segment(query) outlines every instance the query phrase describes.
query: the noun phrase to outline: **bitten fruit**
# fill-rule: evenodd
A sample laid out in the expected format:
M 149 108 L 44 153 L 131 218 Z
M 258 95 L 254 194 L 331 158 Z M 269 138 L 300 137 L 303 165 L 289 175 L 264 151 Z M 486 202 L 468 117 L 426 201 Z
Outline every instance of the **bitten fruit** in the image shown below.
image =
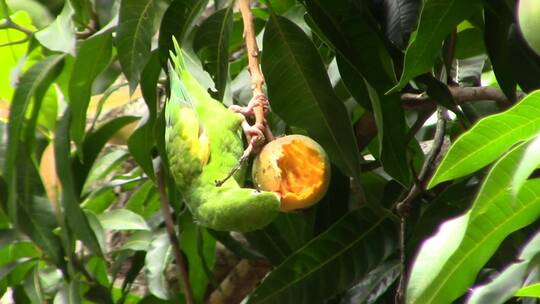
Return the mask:
M 280 210 L 285 211 L 290 211 L 308 207 L 318 202 L 324 195 L 328 188 L 330 177 L 330 164 L 324 149 L 316 142 L 307 136 L 299 135 L 288 135 L 274 140 L 266 145 L 255 159 L 252 171 L 253 181 L 258 189 L 277 193 L 281 198 Z
M 536 53 L 540 55 L 540 1 L 536 0 L 520 0 L 518 6 L 518 19 L 521 32 L 523 36 L 529 45 Z

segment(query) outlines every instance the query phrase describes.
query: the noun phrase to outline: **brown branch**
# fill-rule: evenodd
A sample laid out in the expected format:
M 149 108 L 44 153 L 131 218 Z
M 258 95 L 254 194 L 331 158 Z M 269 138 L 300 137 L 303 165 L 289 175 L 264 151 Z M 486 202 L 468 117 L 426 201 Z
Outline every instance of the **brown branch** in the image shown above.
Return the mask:
M 458 105 L 469 102 L 487 100 L 491 100 L 495 101 L 505 109 L 513 104 L 511 103 L 501 90 L 491 87 L 458 87 L 450 86 L 449 89 L 456 104 Z M 435 109 L 437 104 L 432 98 L 425 94 L 403 93 L 401 99 L 403 103 L 403 107 L 408 110 L 424 110 Z M 523 93 L 516 93 L 517 101 L 526 95 Z
M 157 181 L 161 204 L 162 212 L 170 242 L 175 256 L 176 265 L 183 290 L 187 304 L 195 304 L 190 283 L 185 260 L 184 260 L 174 226 L 174 222 L 171 215 L 171 211 L 169 202 L 165 187 L 164 172 L 163 174 L 164 169 L 162 167 L 157 173 Z
M 250 0 L 239 0 L 239 8 L 242 16 L 244 28 L 244 33 L 243 31 L 246 46 L 248 61 L 248 68 L 251 75 L 252 88 L 253 96 L 265 95 L 263 90 L 264 78 L 259 65 L 259 51 L 256 40 L 256 36 L 250 4 Z M 263 106 L 260 105 L 254 108 L 255 118 L 255 125 L 262 131 L 266 138 L 266 140 L 273 140 L 273 136 L 267 125 Z M 255 147 L 257 151 L 259 147 Z
M 446 124 L 447 119 L 445 110 L 439 108 L 437 112 L 438 119 L 432 147 L 430 151 L 426 157 L 419 174 L 415 179 L 415 182 L 403 199 L 399 201 L 395 204 L 396 210 L 400 218 L 400 260 L 401 274 L 396 295 L 396 303 L 403 303 L 405 298 L 406 272 L 405 241 L 406 220 L 412 207 L 413 201 L 425 190 L 425 186 L 427 182 L 432 175 L 437 164 L 438 157 L 443 149 Z
M 214 291 L 210 296 L 206 304 L 233 304 L 240 303 L 259 282 L 271 269 L 271 265 L 265 261 L 251 261 L 243 258 L 222 282 L 219 288 Z

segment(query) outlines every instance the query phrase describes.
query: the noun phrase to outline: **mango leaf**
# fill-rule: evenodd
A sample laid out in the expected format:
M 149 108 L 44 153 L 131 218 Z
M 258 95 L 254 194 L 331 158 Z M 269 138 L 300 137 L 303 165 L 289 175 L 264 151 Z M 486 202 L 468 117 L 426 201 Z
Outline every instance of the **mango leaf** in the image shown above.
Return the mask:
M 395 94 L 387 95 L 381 95 L 370 84 L 366 82 L 366 86 L 368 90 L 372 104 L 375 119 L 379 130 L 378 134 L 379 144 L 379 156 L 385 170 L 389 175 L 393 177 L 404 186 L 408 187 L 411 177 L 409 165 L 406 163 L 407 155 L 404 148 L 406 145 L 405 136 L 406 126 L 403 119 L 404 115 L 401 109 L 399 96 Z
M 517 167 L 513 175 L 512 185 L 512 189 L 515 194 L 519 193 L 519 191 L 525 182 L 533 172 L 533 171 L 537 169 L 540 164 L 540 153 L 538 153 L 540 150 L 540 137 L 536 137 L 535 139 L 530 142 Z
M 489 1 L 485 3 L 484 17 L 485 21 L 484 38 L 487 53 L 491 62 L 496 79 L 501 89 L 510 100 L 515 101 L 516 85 L 516 80 L 512 74 L 512 62 L 509 60 L 511 44 L 507 36 L 510 27 L 514 19 L 514 15 L 511 11 L 506 2 L 502 1 Z M 500 33 L 506 33 L 503 35 Z
M 15 166 L 17 157 L 19 153 L 19 140 L 23 129 L 24 117 L 33 96 L 36 96 L 36 100 L 40 101 L 43 97 L 47 89 L 58 75 L 63 61 L 63 56 L 50 56 L 35 64 L 22 76 L 13 97 L 10 109 L 8 129 L 8 144 L 6 154 L 3 174 L 8 185 L 8 192 L 7 211 L 13 223 L 17 225 L 16 205 L 15 207 L 16 197 L 16 177 Z
M 131 211 L 124 209 L 115 209 L 98 215 L 98 218 L 103 228 L 111 230 L 145 230 L 150 231 L 150 227 L 149 227 L 144 219 L 139 215 Z
M 167 233 L 164 230 L 154 234 L 146 255 L 145 262 L 145 274 L 149 291 L 158 298 L 165 300 L 169 299 L 172 290 L 167 286 L 167 280 L 164 273 L 172 258 L 172 248 L 169 241 Z
M 369 100 L 372 104 L 366 109 L 371 109 L 375 114 L 377 127 L 379 131 L 379 157 L 385 171 L 404 185 L 409 185 L 409 165 L 406 161 L 407 157 L 405 139 L 407 129 L 400 100 L 397 94 L 387 95 L 383 94 L 395 84 L 395 78 L 392 59 L 385 46 L 382 33 L 376 24 L 374 18 L 366 7 L 345 0 L 329 1 L 310 0 L 305 2 L 309 13 L 324 36 L 324 39 L 330 41 L 334 49 L 338 53 L 337 60 L 342 79 L 358 102 L 363 105 Z M 368 84 L 357 84 L 365 79 Z M 359 92 L 359 87 L 366 87 Z M 368 90 L 367 85 L 373 88 Z
M 33 200 L 20 205 L 17 215 L 19 222 L 24 223 L 21 227 L 22 232 L 26 234 L 35 244 L 41 248 L 45 254 L 51 258 L 60 269 L 64 269 L 65 265 L 63 248 L 58 237 L 52 232 L 58 225 L 50 202 L 39 197 L 33 197 Z M 0 201 L 4 205 L 7 198 L 7 185 L 4 179 L 0 176 Z
M 158 9 L 157 0 L 122 0 L 120 8 L 118 27 L 116 33 L 115 43 L 118 50 L 118 57 L 123 71 L 130 83 L 130 92 L 134 91 L 139 81 L 141 73 L 150 55 L 152 37 L 154 34 L 154 20 Z
M 73 160 L 73 170 L 76 193 L 81 193 L 83 186 L 94 163 L 98 155 L 109 139 L 124 126 L 137 120 L 139 117 L 129 116 L 121 116 L 105 123 L 96 130 L 86 136 L 82 147 L 83 151 L 82 154 L 84 159 L 77 158 Z
M 302 215 L 290 213 L 282 213 L 270 224 L 262 229 L 244 234 L 250 244 L 267 258 L 274 265 L 279 265 L 289 256 L 298 249 L 302 247 L 312 237 L 313 229 Z M 343 204 L 343 202 L 338 203 Z
M 83 27 L 87 25 L 91 17 L 91 11 L 92 5 L 90 1 L 88 0 L 68 0 L 73 8 L 75 12 L 74 18 L 73 18 L 76 23 L 77 21 L 77 27 Z
M 368 274 L 357 284 L 346 292 L 341 301 L 340 304 L 346 304 L 363 303 L 370 304 L 377 303 L 378 298 L 385 293 L 388 288 L 393 285 L 393 284 L 399 276 L 400 270 L 399 262 L 396 260 L 392 260 L 383 263 Z
M 227 8 L 217 11 L 203 22 L 198 29 L 194 39 L 194 49 L 201 57 L 204 65 L 213 77 L 217 93 L 216 99 L 222 100 L 225 93 L 225 89 L 229 75 L 229 56 L 228 52 L 229 44 L 229 38 L 232 30 L 233 22 L 233 5 L 229 5 Z
M 461 296 L 474 281 L 478 273 L 504 239 L 511 233 L 533 222 L 540 214 L 540 180 L 532 180 L 525 183 L 517 197 L 513 198 L 510 190 L 500 193 L 484 208 L 483 212 L 474 214 L 474 209 L 461 216 L 443 223 L 437 233 L 432 237 L 424 242 L 413 265 L 407 288 L 407 296 L 406 303 L 449 303 Z M 505 157 L 513 158 L 523 151 L 518 147 Z M 477 201 L 475 205 L 481 203 Z
M 521 252 L 514 262 L 507 267 L 491 281 L 484 285 L 473 288 L 467 301 L 467 304 L 498 303 L 502 303 L 510 299 L 519 288 L 524 284 L 528 274 L 538 262 L 540 258 L 540 233 L 537 233 L 523 248 Z
M 45 47 L 53 51 L 57 51 L 67 53 L 75 56 L 76 36 L 76 30 L 72 18 L 75 12 L 69 1 L 66 1 L 61 12 L 54 21 L 44 28 L 37 32 L 35 34 L 36 39 Z
M 144 230 L 140 230 L 135 232 L 124 242 L 124 243 L 121 248 L 121 250 L 146 251 L 144 252 L 146 252 L 150 244 L 152 237 L 152 232 Z
M 412 79 L 417 76 L 430 71 L 446 37 L 458 24 L 482 8 L 482 0 L 425 0 L 423 5 L 416 34 L 410 43 L 406 50 L 403 71 L 399 83 L 390 90 L 390 92 L 395 92 L 402 88 Z
M 444 181 L 455 179 L 473 172 L 485 166 L 499 156 L 510 147 L 521 140 L 527 140 L 536 135 L 540 130 L 540 90 L 530 94 L 513 107 L 504 112 L 484 118 L 478 122 L 468 131 L 459 137 L 446 154 L 427 187 L 431 188 Z
M 357 282 L 382 262 L 395 251 L 397 244 L 397 231 L 392 222 L 388 219 L 377 218 L 364 208 L 361 208 L 350 212 L 328 229 L 291 255 L 268 275 L 249 297 L 247 303 L 317 303 L 336 295 L 350 287 L 352 283 Z
M 197 226 L 194 222 L 190 213 L 186 212 L 180 219 L 181 230 L 180 243 L 181 247 L 186 256 L 190 271 L 189 272 L 189 282 L 190 280 L 194 298 L 196 302 L 203 302 L 203 301 L 208 283 L 211 279 L 209 270 L 213 268 L 216 246 L 216 242 L 204 229 Z M 201 250 L 201 253 L 199 249 L 199 245 Z
M 79 155 L 82 156 L 83 150 L 81 149 L 85 134 L 86 118 L 86 114 L 91 95 L 92 85 L 95 79 L 108 65 L 112 52 L 112 37 L 111 33 L 105 33 L 100 35 L 94 36 L 84 41 L 79 49 L 74 64 L 69 85 L 69 90 L 70 106 L 72 113 L 72 120 L 71 124 L 70 135 L 79 149 Z
M 26 276 L 24 283 L 24 289 L 27 295 L 33 303 L 43 303 L 44 301 L 43 289 L 40 282 L 39 277 L 39 266 L 37 265 L 30 270 Z
M 187 37 L 193 28 L 196 20 L 207 6 L 208 0 L 186 0 L 182 1 L 173 1 L 165 12 L 161 23 L 158 42 L 160 59 L 165 67 L 169 57 L 169 51 L 174 50 L 172 39 L 173 36 L 183 45 Z
M 64 210 L 67 223 L 77 238 L 83 242 L 93 253 L 101 257 L 103 256 L 99 242 L 92 228 L 89 223 L 87 218 L 80 206 L 79 197 L 76 190 L 74 177 L 71 166 L 70 157 L 71 153 L 70 148 L 69 128 L 70 124 L 70 111 L 68 107 L 59 124 L 55 133 L 54 146 L 56 171 L 62 185 L 62 203 Z
M 515 296 L 520 297 L 529 297 L 540 298 L 540 283 L 537 283 L 530 285 L 522 288 L 517 291 L 516 290 Z
M 508 42 L 510 46 L 508 59 L 512 70 L 512 74 L 521 89 L 526 92 L 529 92 L 540 88 L 540 79 L 536 76 L 540 74 L 540 56 L 530 48 L 528 44 L 524 39 L 516 23 L 514 23 L 509 27 Z
M 155 142 L 153 134 L 153 130 L 157 114 L 157 82 L 161 71 L 161 67 L 159 63 L 158 52 L 153 52 L 151 57 L 141 75 L 141 89 L 143 97 L 148 109 L 148 113 L 142 120 L 137 128 L 128 139 L 128 148 L 130 153 L 136 162 L 151 179 L 155 181 L 152 152 Z
M 422 1 L 420 0 L 384 0 L 379 2 L 381 6 L 384 31 L 389 40 L 402 49 L 406 47 L 407 45 L 410 34 L 416 29 L 417 21 L 421 9 Z
M 359 176 L 359 154 L 349 117 L 345 107 L 334 93 L 320 56 L 311 41 L 297 25 L 283 17 L 271 15 L 265 30 L 263 43 L 265 51 L 262 60 L 262 67 L 266 78 L 270 100 L 272 100 L 272 109 L 289 125 L 306 129 L 309 135 L 321 144 L 328 153 L 330 158 L 345 174 L 355 177 Z

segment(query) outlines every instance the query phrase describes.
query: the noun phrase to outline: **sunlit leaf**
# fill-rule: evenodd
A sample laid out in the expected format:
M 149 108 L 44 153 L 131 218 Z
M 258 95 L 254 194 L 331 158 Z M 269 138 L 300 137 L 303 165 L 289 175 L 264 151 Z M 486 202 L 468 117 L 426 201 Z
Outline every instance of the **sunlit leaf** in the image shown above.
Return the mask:
M 540 90 L 530 94 L 513 107 L 504 112 L 484 118 L 478 122 L 468 131 L 462 135 L 453 144 L 438 167 L 428 186 L 430 188 L 442 182 L 464 176 L 477 170 L 488 164 L 517 142 L 529 139 L 537 134 L 540 130 Z

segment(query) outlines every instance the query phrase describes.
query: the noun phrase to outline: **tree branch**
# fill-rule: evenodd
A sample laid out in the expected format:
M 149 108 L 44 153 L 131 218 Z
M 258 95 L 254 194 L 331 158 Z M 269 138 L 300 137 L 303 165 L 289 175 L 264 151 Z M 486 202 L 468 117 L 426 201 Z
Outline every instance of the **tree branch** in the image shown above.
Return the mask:
M 497 102 L 501 107 L 506 108 L 512 105 L 512 102 L 508 100 L 508 99 L 501 90 L 491 87 L 458 87 L 450 86 L 449 89 L 456 104 L 459 105 L 464 103 L 485 100 L 492 100 Z M 400 98 L 403 102 L 403 107 L 408 110 L 427 110 L 436 108 L 437 103 L 426 94 L 403 93 Z M 517 101 L 526 95 L 523 93 L 516 93 Z
M 216 289 L 210 296 L 206 304 L 233 304 L 240 303 L 258 283 L 271 269 L 271 265 L 265 261 L 251 261 L 246 259 L 242 259 L 223 281 L 220 285 L 220 288 Z
M 161 167 L 157 174 L 157 181 L 161 204 L 162 212 L 170 242 L 175 256 L 176 265 L 183 290 L 187 304 L 195 304 L 185 261 L 181 251 L 180 245 L 175 231 L 174 224 L 171 214 L 170 206 L 165 186 L 164 174 L 163 173 L 164 169 Z
M 404 303 L 405 296 L 406 276 L 405 236 L 406 226 L 406 220 L 412 207 L 413 201 L 425 190 L 425 186 L 427 182 L 431 177 L 438 162 L 438 157 L 443 149 L 446 124 L 446 111 L 439 107 L 437 111 L 437 115 L 438 119 L 432 147 L 425 159 L 420 172 L 414 183 L 404 198 L 395 204 L 396 210 L 400 218 L 400 270 L 401 274 L 396 295 L 396 303 Z
M 259 50 L 257 45 L 252 13 L 250 5 L 250 0 L 239 0 L 239 8 L 242 16 L 244 28 L 244 33 L 243 31 L 246 46 L 248 61 L 248 68 L 251 75 L 252 88 L 253 96 L 265 95 L 263 90 L 264 78 L 259 65 Z M 267 125 L 263 106 L 259 105 L 254 108 L 255 118 L 255 126 L 259 128 L 263 133 L 268 141 L 273 140 L 273 136 Z M 255 147 L 256 151 L 260 147 Z

